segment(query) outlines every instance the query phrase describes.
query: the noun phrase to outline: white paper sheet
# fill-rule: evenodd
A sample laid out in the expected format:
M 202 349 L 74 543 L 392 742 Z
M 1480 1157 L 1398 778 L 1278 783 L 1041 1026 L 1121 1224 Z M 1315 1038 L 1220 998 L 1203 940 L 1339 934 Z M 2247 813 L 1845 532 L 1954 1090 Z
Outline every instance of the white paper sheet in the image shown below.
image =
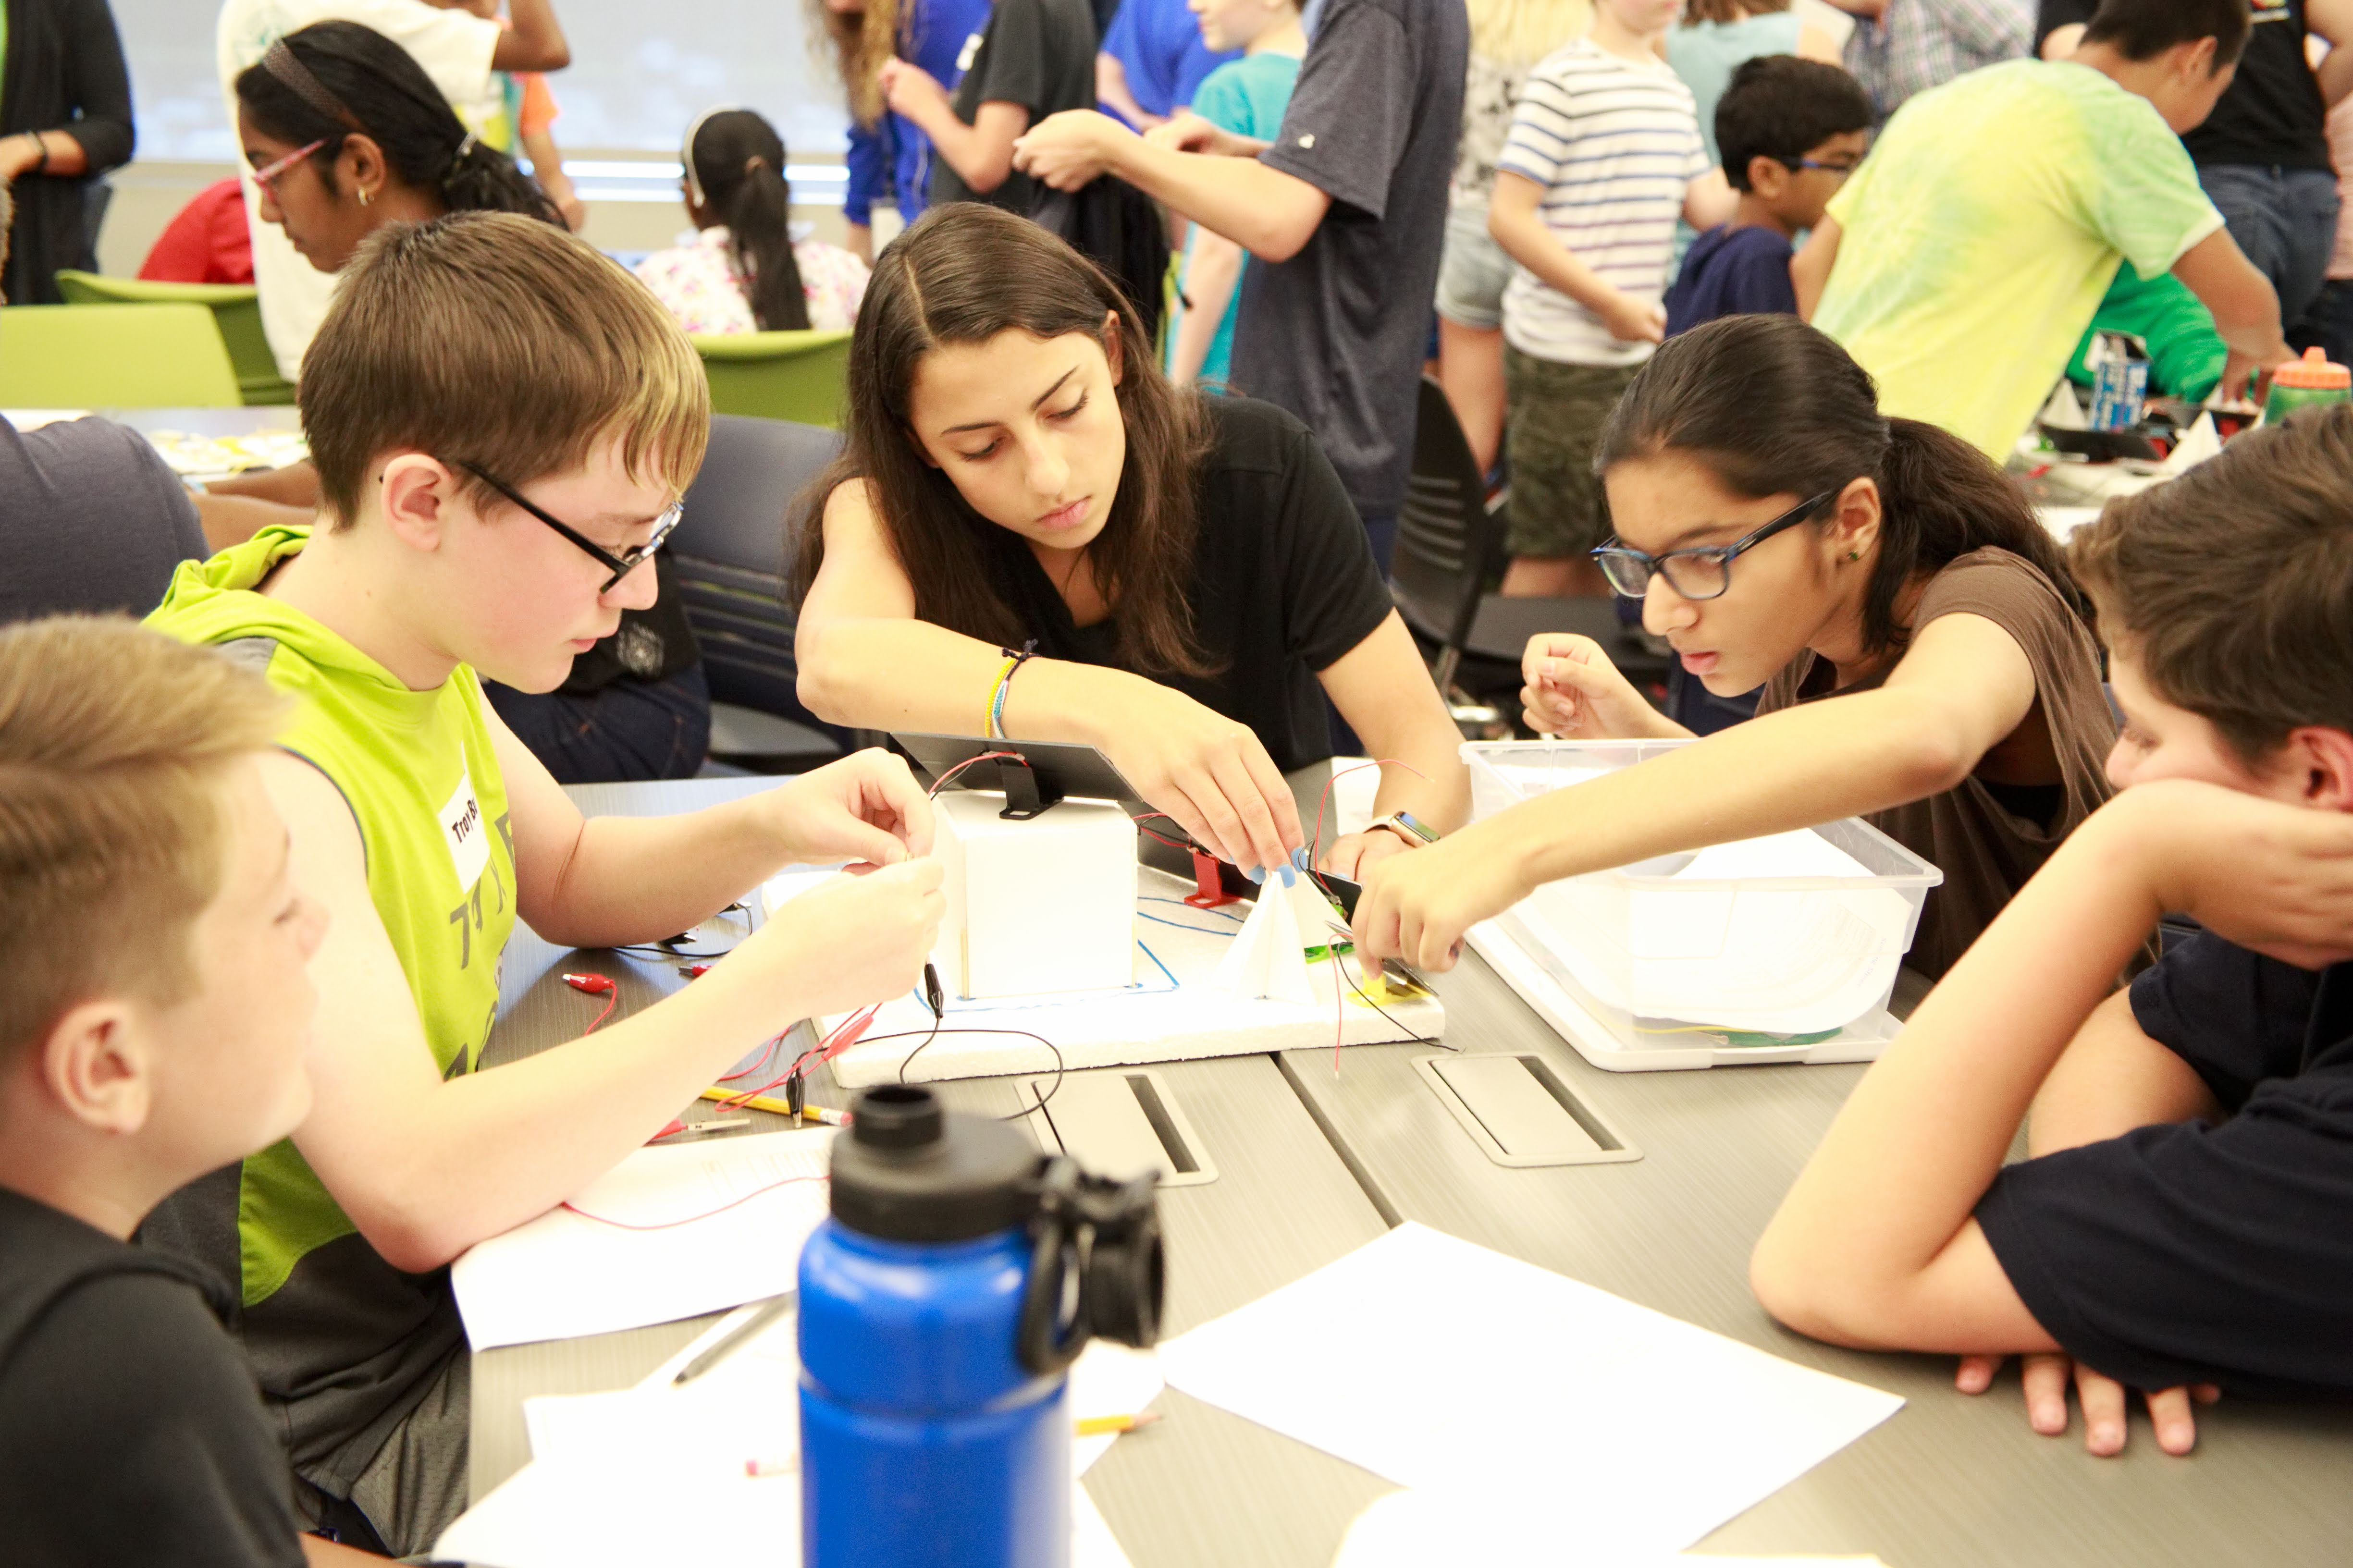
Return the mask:
M 623 1568 L 752 1564 L 786 1568 L 800 1561 L 796 1321 L 789 1313 L 695 1381 L 674 1386 L 675 1371 L 744 1321 L 749 1310 L 725 1318 L 633 1388 L 596 1394 L 534 1398 L 524 1402 L 534 1461 L 462 1517 L 437 1543 L 437 1556 L 494 1568 Z M 1071 1370 L 1071 1406 L 1078 1415 L 1127 1414 L 1141 1410 L 1162 1387 L 1153 1355 L 1095 1343 Z M 1072 1568 L 1127 1568 L 1127 1558 L 1076 1475 L 1115 1439 L 1106 1437 L 1074 1446 Z M 757 1459 L 764 1475 L 747 1475 L 746 1459 Z
M 1685 1547 L 1882 1422 L 1903 1404 L 1896 1396 L 1810 1370 L 1488 1249 L 1409 1222 L 1302 1279 L 1159 1347 L 1162 1370 L 1171 1385 L 1411 1488 L 1534 1492 L 1593 1549 L 1672 1551 Z
M 1333 1568 L 1427 1568 L 1439 1563 L 1476 1563 L 1481 1568 L 1883 1568 L 1876 1556 L 1722 1556 L 1644 1551 L 1595 1552 L 1548 1498 L 1531 1499 L 1525 1494 L 1406 1490 L 1377 1499 L 1353 1524 L 1334 1561 Z
M 702 1217 L 665 1224 L 781 1169 L 823 1160 L 832 1130 L 812 1129 L 638 1151 L 583 1193 L 598 1213 L 666 1227 L 632 1230 L 560 1207 L 470 1249 L 453 1265 L 451 1282 L 474 1350 L 610 1331 L 699 1315 L 772 1296 L 795 1287 L 800 1247 L 828 1211 L 828 1188 L 821 1181 L 798 1180 L 768 1188 Z

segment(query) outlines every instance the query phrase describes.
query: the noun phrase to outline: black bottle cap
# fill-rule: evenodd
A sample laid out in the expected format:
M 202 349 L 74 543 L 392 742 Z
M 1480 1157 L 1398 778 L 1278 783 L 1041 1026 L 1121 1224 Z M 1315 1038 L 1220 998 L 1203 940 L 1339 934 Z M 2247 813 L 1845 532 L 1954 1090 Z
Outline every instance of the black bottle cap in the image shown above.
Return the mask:
M 952 1242 L 975 1238 L 1026 1224 L 1035 1210 L 1037 1151 L 1020 1132 L 991 1119 L 946 1111 L 927 1087 L 892 1085 L 862 1091 L 853 1103 L 851 1128 L 836 1141 L 831 1156 L 831 1213 L 846 1227 L 878 1238 L 907 1242 Z

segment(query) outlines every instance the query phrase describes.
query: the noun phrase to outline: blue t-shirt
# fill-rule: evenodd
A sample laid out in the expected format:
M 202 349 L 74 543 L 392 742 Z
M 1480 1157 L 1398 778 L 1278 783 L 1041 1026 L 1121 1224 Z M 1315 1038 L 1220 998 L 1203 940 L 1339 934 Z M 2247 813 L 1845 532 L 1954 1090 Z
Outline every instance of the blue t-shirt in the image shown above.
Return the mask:
M 1202 81 L 1191 102 L 1192 110 L 1224 130 L 1267 142 L 1277 137 L 1301 64 L 1300 58 L 1269 51 L 1245 56 L 1217 68 Z M 1198 376 L 1202 383 L 1223 383 L 1229 375 L 1236 320 L 1241 293 L 1240 280 L 1250 264 L 1246 253 L 1219 327 Z M 1187 242 L 1185 270 L 1189 274 L 1194 239 Z M 1176 338 L 1170 334 L 1172 363 Z
M 1710 230 L 1694 242 L 1665 300 L 1665 334 L 1669 337 L 1724 316 L 1750 313 L 1798 313 L 1790 269 L 1793 249 L 1788 238 L 1771 226 L 1724 225 Z
M 2148 1390 L 2212 1381 L 2232 1396 L 2344 1399 L 2353 1394 L 2353 963 L 2307 973 L 2201 933 L 2176 943 L 2130 987 L 2130 1008 L 2140 1029 L 2198 1073 L 2226 1114 L 2221 1124 L 2161 1124 L 2005 1167 L 1976 1212 L 1992 1250 L 2031 1315 L 2072 1356 L 2131 1387 Z
M 1198 92 L 1208 77 L 1221 66 L 1240 58 L 1238 52 L 1212 52 L 1202 41 L 1198 24 L 1184 0 L 1122 0 L 1103 41 L 1102 51 L 1120 60 L 1129 89 L 1139 106 L 1150 113 L 1165 117 L 1187 105 L 1198 110 Z

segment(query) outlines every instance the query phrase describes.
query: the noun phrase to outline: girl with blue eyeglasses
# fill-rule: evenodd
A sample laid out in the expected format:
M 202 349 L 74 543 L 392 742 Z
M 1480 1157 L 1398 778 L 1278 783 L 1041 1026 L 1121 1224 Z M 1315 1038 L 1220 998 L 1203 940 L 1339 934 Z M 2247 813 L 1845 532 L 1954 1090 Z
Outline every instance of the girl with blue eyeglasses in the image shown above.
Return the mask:
M 1635 766 L 1540 796 L 1371 870 L 1356 918 L 1357 938 L 1372 954 L 1443 971 L 1470 926 L 1503 911 L 1545 881 L 1860 814 L 1946 873 L 1925 910 L 1908 963 L 1933 979 L 1952 963 L 2072 829 L 2110 795 L 2101 767 L 2116 736 L 2084 601 L 2020 488 L 1969 444 L 1933 426 L 1880 415 L 1871 378 L 1831 339 L 1790 316 L 1728 317 L 1668 341 L 1637 377 L 1604 428 L 1597 457 L 1617 535 L 1595 554 L 1619 593 L 1642 599 L 1644 626 L 1672 647 L 1685 673 L 1721 697 L 1762 689 L 1757 719 Z M 1534 638 L 1524 656 L 1525 721 L 1536 731 L 1579 739 L 1681 739 L 1691 733 L 1654 709 L 1589 638 L 1556 634 Z

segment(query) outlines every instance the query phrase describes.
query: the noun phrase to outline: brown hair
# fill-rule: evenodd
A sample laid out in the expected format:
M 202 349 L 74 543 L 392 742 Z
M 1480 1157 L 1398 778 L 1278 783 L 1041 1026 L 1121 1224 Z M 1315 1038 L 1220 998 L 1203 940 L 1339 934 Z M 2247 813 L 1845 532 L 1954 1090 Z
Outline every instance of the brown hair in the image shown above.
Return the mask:
M 1681 23 L 1686 26 L 1705 23 L 1730 24 L 1751 16 L 1785 12 L 1790 8 L 1791 0 L 1684 0 Z
M 854 11 L 837 11 L 821 0 L 807 0 L 807 35 L 813 51 L 821 38 L 830 43 L 851 113 L 860 125 L 871 128 L 877 123 L 885 109 L 880 83 L 881 67 L 898 51 L 899 0 L 867 0 Z
M 416 449 L 451 464 L 472 463 L 512 487 L 583 464 L 597 444 L 617 436 L 629 475 L 658 474 L 681 494 L 701 465 L 709 428 L 709 385 L 697 355 L 670 314 L 635 278 L 589 245 L 553 226 L 512 214 L 467 211 L 418 225 L 389 225 L 367 238 L 343 274 L 332 308 L 305 355 L 297 395 L 325 509 L 338 529 L 355 520 L 370 466 L 389 452 Z M 468 496 L 480 507 L 503 505 L 494 492 L 461 471 Z
M 2286 424 L 2239 436 L 2218 456 L 2177 479 L 2107 504 L 2098 520 L 2074 532 L 2068 552 L 2072 565 L 2096 604 L 2104 637 L 2128 648 L 2153 689 L 2165 700 L 2207 718 L 2246 763 L 2259 764 L 2295 729 L 2310 724 L 2353 731 L 2353 405 L 2303 412 Z
M 1118 287 L 1097 267 L 1044 227 L 986 204 L 959 202 L 933 209 L 882 252 L 865 294 L 849 358 L 847 442 L 839 458 L 807 489 L 797 505 L 800 550 L 796 585 L 804 598 L 822 563 L 824 502 L 838 485 L 866 480 L 885 534 L 914 588 L 917 617 L 979 639 L 1010 646 L 1024 637 L 1014 613 L 991 587 L 985 546 L 998 527 L 974 511 L 944 473 L 925 461 L 909 428 L 913 384 L 925 354 L 942 345 L 979 344 L 1010 330 L 1045 340 L 1080 333 L 1103 342 L 1106 320 L 1115 317 L 1121 379 L 1115 394 L 1126 431 L 1126 458 L 1105 524 L 1086 552 L 1098 586 L 1117 613 L 1118 662 L 1140 673 L 1206 674 L 1211 668 L 1196 645 L 1187 597 L 1198 525 L 1193 473 L 1207 447 L 1205 424 L 1197 396 L 1166 380 L 1137 313 Z
M 1595 470 L 1672 449 L 1704 465 L 1729 489 L 1750 498 L 1839 490 L 1859 476 L 1873 479 L 1883 500 L 1880 546 L 1863 603 L 1865 650 L 1874 654 L 1900 650 L 1909 640 L 1895 606 L 1908 584 L 1980 547 L 1999 547 L 2031 562 L 2079 615 L 2086 609 L 2056 542 L 2035 516 L 2021 489 L 1978 448 L 1936 426 L 1880 414 L 1873 380 L 1836 342 L 1792 315 L 1754 314 L 1721 318 L 1668 340 L 1640 372 L 1606 423 L 1597 449 Z
M 132 995 L 164 1007 L 183 1000 L 197 987 L 189 944 L 190 927 L 218 893 L 224 877 L 227 825 L 218 790 L 231 763 L 271 744 L 286 704 L 261 679 L 210 648 L 187 646 L 120 618 L 58 617 L 0 628 L 0 951 L 12 955 L 11 973 L 0 991 L 0 1053 L 13 1052 L 42 1037 L 69 1008 L 101 994 Z

